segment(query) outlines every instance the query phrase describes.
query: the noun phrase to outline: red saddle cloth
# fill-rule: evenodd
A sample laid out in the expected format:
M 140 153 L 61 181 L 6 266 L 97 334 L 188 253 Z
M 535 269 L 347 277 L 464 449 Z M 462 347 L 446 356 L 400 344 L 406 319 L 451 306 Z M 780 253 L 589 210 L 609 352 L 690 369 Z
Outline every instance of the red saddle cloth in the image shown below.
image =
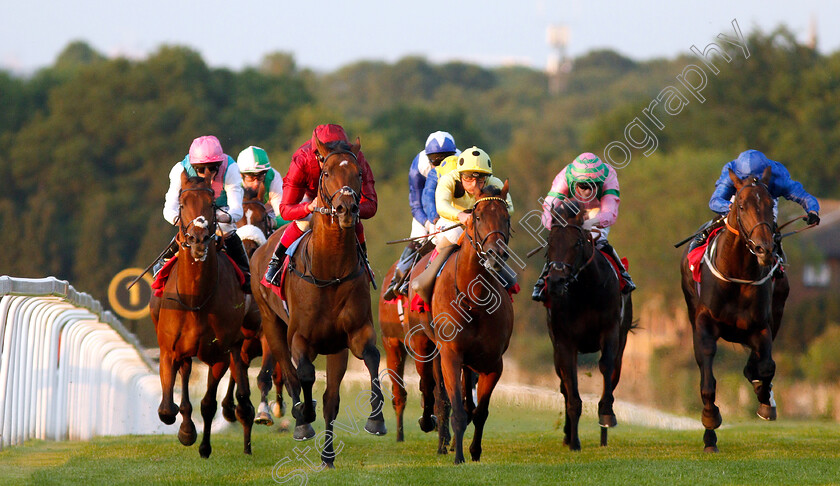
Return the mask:
M 703 244 L 692 250 L 688 254 L 687 258 L 694 282 L 701 283 L 701 269 L 702 259 L 709 244 L 712 240 L 722 228 L 716 228 L 709 236 Z
M 160 297 L 162 296 L 165 285 L 177 259 L 178 255 L 177 254 L 167 261 L 158 273 L 152 285 L 153 292 L 156 297 Z M 243 273 L 239 267 L 228 254 L 223 252 L 223 253 L 230 261 L 236 273 L 240 286 L 245 283 L 245 278 Z

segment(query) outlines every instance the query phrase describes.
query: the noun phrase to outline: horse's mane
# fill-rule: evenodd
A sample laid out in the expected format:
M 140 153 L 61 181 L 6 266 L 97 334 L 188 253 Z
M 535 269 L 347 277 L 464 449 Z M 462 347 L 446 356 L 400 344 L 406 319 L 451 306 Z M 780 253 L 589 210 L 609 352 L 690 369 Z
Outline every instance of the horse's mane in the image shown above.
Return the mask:
M 560 201 L 560 203 L 552 208 L 552 225 L 556 225 L 558 224 L 564 226 L 573 222 L 581 223 L 578 220 L 583 212 L 579 202 L 571 197 Z
M 252 188 L 248 187 L 244 189 L 244 193 L 243 198 L 244 200 L 257 199 L 258 195 L 258 192 Z
M 325 143 L 325 146 L 331 151 L 339 151 L 343 150 L 346 151 L 350 151 L 351 146 L 348 142 L 341 140 L 334 141 Z
M 205 179 L 203 177 L 199 176 L 190 176 L 187 180 L 187 184 L 194 185 L 203 184 L 205 183 Z
M 490 186 L 488 185 L 483 187 L 480 194 L 478 199 L 485 197 L 501 197 L 501 189 L 495 186 Z

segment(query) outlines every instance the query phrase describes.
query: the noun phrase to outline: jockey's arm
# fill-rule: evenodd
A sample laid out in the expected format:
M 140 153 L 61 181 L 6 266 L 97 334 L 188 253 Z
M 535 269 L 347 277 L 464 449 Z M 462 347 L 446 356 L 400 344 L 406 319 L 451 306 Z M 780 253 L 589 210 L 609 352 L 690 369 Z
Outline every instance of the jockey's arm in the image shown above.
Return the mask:
M 819 213 L 820 208 L 819 203 L 815 197 L 806 191 L 801 183 L 792 179 L 786 168 L 780 162 L 772 165 L 771 171 L 773 180 L 769 186 L 781 192 L 778 194 L 770 194 L 775 197 L 782 196 L 801 205 L 806 212 L 814 212 Z
M 731 203 L 731 199 L 735 194 L 735 188 L 729 176 L 729 169 L 732 164 L 725 164 L 722 170 L 721 175 L 715 185 L 715 189 L 709 201 L 709 206 L 711 210 L 719 214 L 724 215 L 729 211 L 729 207 Z
M 435 197 L 436 209 L 440 217 L 453 221 L 458 221 L 458 214 L 463 211 L 454 205 L 454 191 L 455 189 L 457 172 L 451 172 L 438 180 L 438 184 L 435 193 Z
M 269 192 L 268 201 L 270 207 L 273 213 L 272 215 L 276 223 L 277 228 L 286 222 L 280 215 L 280 208 L 282 200 L 283 190 L 283 179 L 277 170 L 271 169 L 274 173 L 274 177 L 268 191 Z
M 286 175 L 283 179 L 283 191 L 279 208 L 281 217 L 287 221 L 294 221 L 302 219 L 312 212 L 308 209 L 309 202 L 301 202 L 306 194 L 307 187 L 307 183 L 305 174 L 301 167 L 305 166 L 305 157 L 300 151 L 294 154 L 288 171 Z
M 556 204 L 560 201 L 569 197 L 569 189 L 565 176 L 567 168 L 565 168 L 559 172 L 553 181 L 550 189 L 543 203 L 543 212 L 541 220 L 543 225 L 546 229 L 550 229 L 552 221 L 552 212 Z
M 427 176 L 425 177 L 421 174 L 418 168 L 418 162 L 420 155 L 418 154 L 414 159 L 411 164 L 408 177 L 409 189 L 409 203 L 411 212 L 414 219 L 418 221 L 421 225 L 425 225 L 429 218 L 424 208 L 423 199 L 424 188 L 428 181 Z
M 362 173 L 361 199 L 359 205 L 359 217 L 362 219 L 368 219 L 372 217 L 376 214 L 378 205 L 377 195 L 375 189 L 375 181 L 371 169 L 362 152 L 359 152 L 358 159 Z
M 227 212 L 230 216 L 232 224 L 236 222 L 243 217 L 243 211 L 242 202 L 244 194 L 244 190 L 242 186 L 242 181 L 238 166 L 234 163 L 230 163 L 225 176 L 224 187 L 227 197 Z
M 165 201 L 163 209 L 163 215 L 166 221 L 173 225 L 177 223 L 177 218 L 179 214 L 179 198 L 181 186 L 181 174 L 184 170 L 180 163 L 176 163 L 171 170 L 169 176 L 170 184 L 165 196 Z

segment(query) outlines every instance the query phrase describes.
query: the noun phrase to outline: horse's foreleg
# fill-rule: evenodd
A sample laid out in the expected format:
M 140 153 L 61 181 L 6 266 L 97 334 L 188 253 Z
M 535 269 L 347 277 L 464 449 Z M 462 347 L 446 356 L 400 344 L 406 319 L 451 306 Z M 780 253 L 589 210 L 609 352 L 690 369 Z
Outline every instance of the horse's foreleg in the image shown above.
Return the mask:
M 555 369 L 561 380 L 562 391 L 565 401 L 566 422 L 564 428 L 564 441 L 572 451 L 580 450 L 581 446 L 578 431 L 579 422 L 582 411 L 582 400 L 579 393 L 577 374 L 577 349 L 569 343 L 556 339 L 554 345 L 554 351 Z
M 286 405 L 283 396 L 283 391 L 285 380 L 285 375 L 280 362 L 275 360 L 275 363 L 273 373 L 273 377 L 276 393 L 276 399 L 274 407 L 272 407 L 272 413 L 279 417 L 283 417 L 286 412 Z
M 229 422 L 235 422 L 236 420 L 234 396 L 235 388 L 235 381 L 231 378 L 229 382 L 227 390 L 221 404 L 223 418 Z
M 721 425 L 722 419 L 719 409 L 715 404 L 716 381 L 713 372 L 713 361 L 716 351 L 718 335 L 710 317 L 706 315 L 697 316 L 693 335 L 695 358 L 701 373 L 701 395 L 704 406 L 701 418 L 704 426 L 707 430 L 704 436 L 705 450 L 709 452 L 717 452 L 716 435 L 713 431 Z
M 472 420 L 474 412 L 476 408 L 476 396 L 474 396 L 475 387 L 478 379 L 475 373 L 468 368 L 465 368 L 461 371 L 463 372 L 462 385 L 464 393 L 464 399 L 465 411 L 467 415 L 468 424 Z
M 346 349 L 338 353 L 327 356 L 327 367 L 326 388 L 323 397 L 323 411 L 325 423 L 325 440 L 321 456 L 323 464 L 328 468 L 333 469 L 335 457 L 342 451 L 344 446 L 341 442 L 337 447 L 333 444 L 335 439 L 334 428 L 334 423 L 338 415 L 340 402 L 340 385 L 346 371 L 349 352 Z M 355 420 L 355 417 L 348 417 L 348 420 Z
M 251 455 L 251 434 L 255 414 L 253 405 L 250 400 L 250 385 L 248 375 L 248 365 L 242 358 L 240 350 L 234 349 L 230 352 L 231 360 L 231 372 L 233 380 L 236 382 L 236 399 L 237 403 L 235 411 L 237 418 L 243 428 L 244 444 L 243 453 Z
M 759 333 L 754 333 L 747 342 L 752 349 L 750 357 L 744 371 L 745 375 L 752 383 L 759 402 L 757 414 L 760 418 L 767 420 L 776 420 L 776 404 L 772 392 L 772 380 L 775 374 L 775 363 L 772 357 L 772 332 L 770 328 L 766 328 Z
M 617 425 L 617 421 L 613 410 L 614 398 L 613 392 L 614 388 L 613 380 L 615 369 L 615 365 L 617 350 L 619 345 L 617 333 L 610 333 L 601 339 L 601 356 L 599 362 L 599 369 L 603 378 L 603 389 L 601 398 L 599 402 L 599 424 L 602 428 L 613 427 Z M 601 435 L 601 445 L 606 447 L 606 431 L 604 428 Z
M 392 403 L 395 411 L 397 431 L 396 434 L 396 441 L 400 442 L 404 441 L 403 417 L 406 404 L 407 394 L 403 380 L 406 357 L 406 351 L 401 341 L 397 338 L 383 338 L 383 345 L 386 352 L 387 370 L 391 379 L 392 385 Z
M 262 347 L 262 364 L 257 378 L 257 382 L 260 393 L 260 402 L 255 423 L 271 426 L 273 425 L 272 411 L 268 403 L 268 396 L 273 385 L 272 378 L 276 361 L 270 351 L 266 340 L 263 335 L 260 340 Z M 278 387 L 278 394 L 281 392 Z
M 502 363 L 500 359 L 498 366 L 498 370 L 491 373 L 478 375 L 477 390 L 477 403 L 473 413 L 473 423 L 475 428 L 474 435 L 470 448 L 471 457 L 473 461 L 479 461 L 482 451 L 481 442 L 483 434 L 484 425 L 489 414 L 489 406 L 490 398 L 494 389 L 500 378 L 502 371 Z M 471 394 L 471 390 L 468 390 L 467 394 Z
M 193 409 L 189 397 L 189 380 L 191 372 L 192 362 L 192 358 L 185 358 L 180 365 L 180 369 L 182 388 L 182 393 L 180 407 L 180 412 L 182 416 L 182 423 L 179 429 L 178 437 L 180 442 L 186 446 L 190 446 L 194 444 L 197 438 L 197 434 L 195 426 L 191 416 Z
M 263 336 L 270 349 L 271 354 L 280 366 L 282 373 L 276 374 L 274 379 L 278 380 L 277 376 L 281 376 L 280 380 L 285 381 L 286 389 L 291 399 L 293 406 L 300 402 L 300 393 L 301 387 L 297 375 L 296 370 L 291 361 L 291 353 L 286 333 L 289 329 L 272 310 L 268 305 L 260 301 L 260 306 L 262 321 Z M 278 396 L 282 393 L 278 386 Z
M 384 420 L 383 412 L 384 404 L 384 398 L 378 376 L 379 371 L 380 354 L 372 339 L 365 346 L 362 353 L 362 357 L 370 375 L 371 380 L 370 385 L 371 397 L 370 395 L 371 412 L 364 429 L 369 433 L 376 435 L 385 435 L 387 431 Z
M 432 368 L 434 381 L 431 386 L 433 386 L 434 402 L 435 413 L 439 439 L 438 450 L 438 454 L 447 454 L 451 439 L 449 425 L 451 406 L 444 382 L 441 365 L 441 359 L 438 353 L 433 360 L 430 367 Z
M 229 365 L 226 355 L 224 359 L 211 365 L 208 371 L 207 386 L 207 390 L 201 402 L 201 412 L 204 423 L 203 438 L 198 450 L 202 458 L 208 458 L 212 452 L 212 448 L 210 443 L 212 422 L 215 415 L 218 404 L 216 398 L 219 383 L 227 370 Z
M 774 288 L 772 296 L 771 313 L 772 319 L 771 326 L 774 340 L 778 333 L 783 315 L 785 303 L 790 291 L 789 282 L 785 273 L 774 281 Z
M 465 461 L 463 453 L 463 438 L 467 422 L 467 416 L 464 408 L 463 399 L 463 391 L 461 385 L 461 372 L 463 364 L 462 357 L 458 355 L 447 346 L 441 346 L 441 369 L 447 393 L 450 399 L 452 408 L 452 417 L 451 421 L 454 438 L 455 453 L 454 464 L 461 464 Z
M 162 397 L 158 412 L 160 420 L 169 426 L 175 422 L 178 411 L 173 399 L 175 375 L 177 371 L 174 361 L 174 354 L 170 351 L 165 351 L 162 347 L 160 358 L 159 371 L 162 393 Z

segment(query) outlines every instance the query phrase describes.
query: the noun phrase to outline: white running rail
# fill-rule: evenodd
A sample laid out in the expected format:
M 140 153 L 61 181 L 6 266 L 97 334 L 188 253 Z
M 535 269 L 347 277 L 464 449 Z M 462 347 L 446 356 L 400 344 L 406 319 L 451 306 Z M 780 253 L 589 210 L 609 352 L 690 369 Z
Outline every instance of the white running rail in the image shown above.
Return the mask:
M 31 279 L 0 276 L 0 451 L 5 446 L 20 444 L 29 439 L 84 440 L 103 435 L 170 433 L 177 431 L 177 423 L 167 427 L 158 419 L 157 410 L 160 399 L 160 384 L 156 365 L 144 356 L 135 336 L 127 331 L 111 312 L 103 311 L 100 303 L 87 294 L 78 292 L 67 282 L 53 278 Z

